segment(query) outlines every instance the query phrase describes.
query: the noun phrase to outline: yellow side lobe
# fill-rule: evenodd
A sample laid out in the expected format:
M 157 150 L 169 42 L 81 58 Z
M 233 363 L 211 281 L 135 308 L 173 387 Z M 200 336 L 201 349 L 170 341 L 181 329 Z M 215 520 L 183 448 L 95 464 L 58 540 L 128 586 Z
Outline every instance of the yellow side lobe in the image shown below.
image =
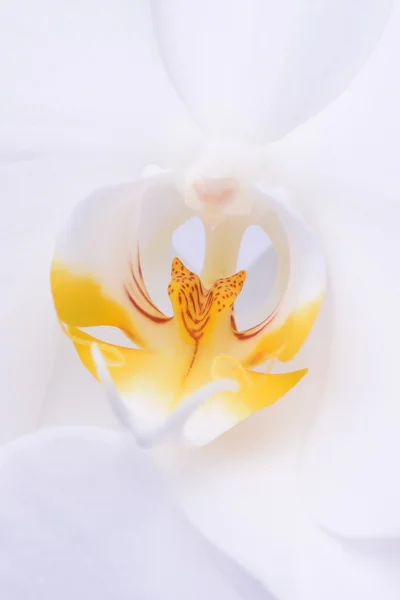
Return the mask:
M 287 373 L 280 374 L 262 373 L 254 372 L 246 369 L 236 360 L 230 357 L 220 357 L 214 362 L 213 373 L 214 377 L 219 378 L 233 378 L 239 383 L 240 389 L 238 393 L 225 393 L 226 400 L 225 404 L 228 411 L 236 416 L 239 422 L 255 412 L 269 406 L 277 401 L 298 383 L 304 376 L 307 372 L 307 368 Z
M 135 280 L 135 287 L 129 282 L 121 282 L 120 286 L 114 290 L 115 298 L 108 295 L 98 280 L 90 274 L 79 274 L 56 260 L 54 260 L 51 267 L 50 279 L 53 298 L 59 320 L 69 326 L 82 327 L 105 326 L 115 327 L 121 330 L 138 346 L 152 350 L 157 343 L 159 348 L 165 341 L 170 319 L 158 311 L 154 310 L 147 296 L 147 292 L 144 286 L 133 272 L 132 276 Z
M 261 364 L 270 357 L 274 357 L 283 362 L 287 362 L 293 358 L 301 348 L 310 332 L 321 307 L 322 297 L 320 297 L 294 310 L 280 327 L 264 333 L 261 330 L 253 339 L 252 348 L 247 351 L 245 357 L 241 360 L 246 367 L 254 367 Z M 248 344 L 248 340 L 243 340 L 243 345 Z
M 58 318 L 69 325 L 80 327 L 103 326 L 114 326 L 133 336 L 133 329 L 131 320 L 127 311 L 118 303 L 105 295 L 99 283 L 87 275 L 77 275 L 58 262 L 53 261 L 50 274 L 51 290 Z

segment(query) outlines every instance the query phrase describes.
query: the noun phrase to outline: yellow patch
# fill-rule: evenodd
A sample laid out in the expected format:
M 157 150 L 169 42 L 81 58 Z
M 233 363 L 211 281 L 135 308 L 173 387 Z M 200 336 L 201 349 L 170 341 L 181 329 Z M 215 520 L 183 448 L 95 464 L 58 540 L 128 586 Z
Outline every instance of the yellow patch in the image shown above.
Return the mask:
M 58 262 L 53 260 L 50 277 L 52 294 L 58 318 L 66 324 L 78 327 L 105 326 L 115 326 L 134 338 L 132 322 L 127 310 L 104 293 L 100 284 L 89 275 L 78 275 Z
M 175 258 L 172 265 L 171 280 L 168 291 L 174 315 L 171 319 L 162 315 L 152 303 L 144 287 L 139 266 L 137 271 L 131 270 L 134 282 L 121 282 L 121 303 L 107 295 L 98 281 L 90 275 L 76 274 L 60 262 L 54 261 L 51 270 L 51 288 L 57 313 L 65 331 L 72 340 L 83 363 L 96 378 L 96 371 L 90 352 L 91 343 L 99 341 L 78 328 L 103 325 L 117 327 L 128 335 L 141 349 L 124 348 L 103 342 L 99 344 L 114 383 L 119 392 L 134 403 L 146 403 L 158 409 L 160 415 L 167 415 L 190 394 L 217 377 L 227 377 L 238 382 L 239 392 L 223 392 L 209 399 L 201 410 L 207 410 L 218 404 L 238 422 L 258 410 L 275 402 L 294 386 L 306 374 L 306 369 L 283 374 L 257 373 L 248 369 L 273 357 L 281 361 L 288 361 L 295 355 L 305 340 L 319 311 L 321 299 L 317 299 L 305 306 L 295 309 L 280 327 L 271 331 L 272 323 L 261 324 L 249 332 L 238 332 L 235 328 L 233 314 L 234 304 L 245 282 L 246 273 L 242 271 L 232 276 L 215 281 L 207 290 L 198 276 L 187 269 L 179 259 Z M 122 298 L 131 309 L 124 308 Z
M 322 302 L 322 296 L 299 308 L 295 309 L 281 326 L 272 331 L 260 332 L 255 338 L 255 343 L 246 357 L 243 361 L 244 366 L 253 367 L 263 363 L 267 357 L 274 357 L 283 362 L 291 360 L 297 353 L 304 343 L 313 326 L 320 309 Z M 270 327 L 272 330 L 273 322 Z

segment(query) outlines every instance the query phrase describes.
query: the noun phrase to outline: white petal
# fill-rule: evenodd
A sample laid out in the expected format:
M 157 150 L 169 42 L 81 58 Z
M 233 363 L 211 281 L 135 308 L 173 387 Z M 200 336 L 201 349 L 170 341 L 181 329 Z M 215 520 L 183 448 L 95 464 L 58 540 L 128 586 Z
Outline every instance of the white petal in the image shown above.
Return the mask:
M 58 598 L 62 600 L 93 598 L 123 600 L 127 598 L 147 598 L 151 600 L 202 600 L 206 598 L 224 600 L 254 599 L 265 600 L 271 597 L 241 569 L 205 541 L 177 510 L 160 478 L 128 436 L 121 436 L 94 429 L 72 429 L 68 430 L 52 430 L 24 438 L 4 447 L 0 455 L 2 492 L 0 500 L 0 595 L 8 600 L 39 597 L 43 600 Z
M 56 347 L 54 358 L 54 365 L 49 377 L 48 385 L 43 396 L 42 407 L 35 425 L 39 427 L 58 426 L 92 426 L 105 427 L 116 430 L 120 429 L 120 424 L 114 416 L 103 390 L 99 384 L 86 369 L 79 359 L 75 349 L 69 338 L 62 332 L 58 322 L 56 327 L 60 332 L 60 338 Z
M 400 590 L 400 582 L 398 572 L 399 548 L 391 544 L 372 547 L 348 544 L 345 540 L 332 538 L 316 526 L 298 496 L 296 470 L 301 439 L 296 421 L 300 421 L 303 429 L 307 418 L 307 393 L 311 390 L 305 390 L 298 411 L 282 410 L 271 417 L 271 410 L 282 408 L 283 399 L 264 413 L 265 417 L 243 425 L 191 457 L 187 457 L 179 473 L 177 488 L 182 505 L 196 527 L 213 542 L 236 558 L 258 579 L 267 585 L 276 598 L 284 600 L 375 600 L 382 597 L 386 600 L 396 600 Z
M 399 198 L 400 182 L 397 160 L 400 151 L 399 122 L 400 89 L 393 75 L 399 53 L 400 6 L 397 2 L 389 26 L 365 70 L 344 95 L 328 110 L 270 150 L 276 154 L 271 169 L 276 169 L 281 181 L 298 188 L 306 216 L 318 232 L 327 257 L 331 294 L 332 347 L 325 393 L 321 397 L 321 409 L 305 456 L 303 489 L 309 508 L 323 527 L 347 536 L 398 537 L 400 530 L 399 510 L 400 488 L 398 481 L 396 457 L 399 453 L 398 353 L 397 342 L 400 333 L 399 298 L 399 244 L 398 225 L 400 218 Z M 321 346 L 325 346 L 327 340 L 321 339 Z
M 399 358 L 400 318 L 398 305 L 400 294 L 398 257 L 400 252 L 398 225 L 400 221 L 400 207 L 398 202 L 389 202 L 382 198 L 378 207 L 365 192 L 357 197 L 354 191 L 344 195 L 333 195 L 321 210 L 316 205 L 313 209 L 315 224 L 319 229 L 328 257 L 332 303 L 332 334 L 328 374 L 319 414 L 305 457 L 305 491 L 307 500 L 319 522 L 326 528 L 347 536 L 400 536 L 400 485 L 397 475 L 397 457 L 400 451 L 399 427 L 400 419 L 398 368 Z
M 149 2 L 142 0 L 133 3 L 128 0 L 94 3 L 90 0 L 73 0 L 55 4 L 48 0 L 38 0 L 33 8 L 30 0 L 18 0 L 14 2 L 3 2 L 0 8 L 0 76 L 2 83 L 2 97 L 0 111 L 0 155 L 11 153 L 18 157 L 35 152 L 92 149 L 128 148 L 138 160 L 157 160 L 160 156 L 169 161 L 176 155 L 182 155 L 196 130 L 168 80 L 154 40 Z
M 113 161 L 100 156 L 91 159 L 82 156 L 73 160 L 48 159 L 24 160 L 0 164 L 0 189 L 3 202 L 1 223 L 0 260 L 2 274 L 0 304 L 1 309 L 0 328 L 1 350 L 0 365 L 0 442 L 11 438 L 35 427 L 50 379 L 60 334 L 53 310 L 49 284 L 49 270 L 55 236 L 57 231 L 79 198 L 88 194 L 93 188 L 127 178 L 132 169 L 131 158 L 121 155 Z
M 397 68 L 400 45 L 398 33 L 400 25 L 400 4 L 396 2 L 383 35 L 367 64 L 345 92 L 327 109 L 282 140 L 267 147 L 265 159 L 270 174 L 275 176 L 280 183 L 294 189 L 303 188 L 318 190 L 327 187 L 347 185 L 349 189 L 363 189 L 387 197 L 397 197 L 399 188 L 398 154 L 400 150 L 400 110 L 400 87 L 397 80 L 393 75 Z
M 228 0 L 185 1 L 181 0 L 154 0 L 154 18 L 163 58 L 178 91 L 197 120 L 210 132 L 237 134 L 267 141 L 280 137 L 319 111 L 341 93 L 358 71 L 379 37 L 386 22 L 391 4 L 391 0 L 323 1 L 287 0 L 280 2 L 269 0 L 241 0 L 233 3 Z

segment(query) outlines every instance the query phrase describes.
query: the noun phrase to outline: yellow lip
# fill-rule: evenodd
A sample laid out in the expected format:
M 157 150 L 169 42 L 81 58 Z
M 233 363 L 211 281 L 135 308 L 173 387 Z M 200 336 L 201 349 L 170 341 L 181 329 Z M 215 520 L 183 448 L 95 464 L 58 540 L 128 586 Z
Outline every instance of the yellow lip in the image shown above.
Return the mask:
M 306 369 L 288 373 L 278 374 L 253 372 L 247 367 L 260 364 L 274 357 L 279 358 L 293 353 L 294 346 L 301 344 L 316 315 L 317 305 L 305 307 L 296 313 L 281 327 L 271 334 L 265 323 L 251 330 L 241 332 L 236 329 L 234 317 L 234 304 L 244 285 L 246 273 L 241 271 L 229 277 L 217 279 L 208 290 L 196 274 L 187 269 L 179 259 L 174 258 L 168 292 L 173 310 L 173 317 L 166 317 L 152 303 L 141 276 L 140 262 L 131 268 L 129 281 L 124 282 L 125 306 L 105 294 L 99 282 L 88 275 L 78 275 L 57 261 L 52 262 L 51 287 L 58 316 L 66 333 L 72 340 L 83 363 L 93 375 L 98 376 L 89 347 L 96 339 L 79 328 L 100 325 L 119 327 L 138 345 L 138 349 L 120 347 L 104 342 L 99 344 L 115 386 L 135 411 L 147 418 L 158 418 L 167 416 L 189 395 L 216 378 L 229 378 L 238 383 L 238 392 L 222 392 L 210 397 L 198 411 L 188 429 L 196 439 L 196 419 L 201 425 L 207 417 L 214 418 L 217 411 L 221 432 L 258 410 L 278 400 L 304 376 Z M 289 344 L 285 345 L 287 330 L 291 332 Z

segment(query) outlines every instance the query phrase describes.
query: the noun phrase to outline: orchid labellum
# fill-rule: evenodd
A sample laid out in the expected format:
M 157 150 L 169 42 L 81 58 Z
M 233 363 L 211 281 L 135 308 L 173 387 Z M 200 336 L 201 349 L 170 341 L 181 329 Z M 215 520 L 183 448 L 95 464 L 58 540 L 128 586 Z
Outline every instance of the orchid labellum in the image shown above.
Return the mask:
M 398 83 L 400 0 L 138 0 L 49 2 L 20 0 L 0 7 L 2 98 L 0 107 L 0 183 L 6 202 L 2 217 L 2 378 L 0 473 L 0 596 L 12 600 L 30 597 L 79 597 L 83 592 L 71 574 L 80 573 L 86 597 L 188 600 L 192 598 L 308 600 L 399 600 L 400 526 L 398 360 L 396 341 L 400 335 L 398 274 L 400 91 Z M 176 511 L 151 461 L 163 471 L 191 525 Z M 221 578 L 214 546 L 235 560 Z M 145 571 L 153 558 L 167 592 Z M 82 565 L 73 552 L 87 548 Z M 121 435 L 121 421 L 133 434 Z M 263 586 L 261 591 L 244 570 Z
M 255 412 L 277 401 L 305 375 L 306 369 L 273 373 L 274 362 L 288 363 L 298 352 L 311 329 L 320 307 L 325 285 L 323 261 L 315 236 L 305 222 L 289 205 L 266 192 L 259 183 L 245 178 L 209 176 L 219 165 L 212 162 L 207 166 L 207 156 L 186 175 L 161 174 L 95 194 L 78 207 L 57 243 L 51 274 L 52 293 L 61 325 L 73 342 L 81 360 L 94 376 L 98 374 L 91 348 L 97 339 L 81 328 L 108 326 L 120 329 L 139 348 L 129 348 L 101 341 L 99 357 L 107 366 L 127 419 L 138 438 L 148 444 L 173 436 L 198 444 L 211 440 Z M 249 329 L 241 329 L 236 322 L 235 305 L 245 283 L 246 271 L 235 272 L 241 240 L 246 229 L 253 224 L 261 225 L 277 249 L 280 263 L 273 310 Z M 191 215 L 200 215 L 205 231 L 205 261 L 199 274 L 192 271 L 178 258 L 173 258 L 167 291 L 172 311 L 171 317 L 158 308 L 148 292 L 141 264 L 141 252 L 151 252 L 152 261 L 164 262 L 173 230 Z M 145 205 L 152 205 L 153 219 L 159 219 L 160 205 L 165 204 L 166 213 L 156 232 L 141 245 L 140 236 Z M 222 158 L 226 159 L 227 148 L 221 147 Z M 223 170 L 220 175 L 238 174 Z M 267 365 L 260 371 L 254 371 L 261 365 Z

